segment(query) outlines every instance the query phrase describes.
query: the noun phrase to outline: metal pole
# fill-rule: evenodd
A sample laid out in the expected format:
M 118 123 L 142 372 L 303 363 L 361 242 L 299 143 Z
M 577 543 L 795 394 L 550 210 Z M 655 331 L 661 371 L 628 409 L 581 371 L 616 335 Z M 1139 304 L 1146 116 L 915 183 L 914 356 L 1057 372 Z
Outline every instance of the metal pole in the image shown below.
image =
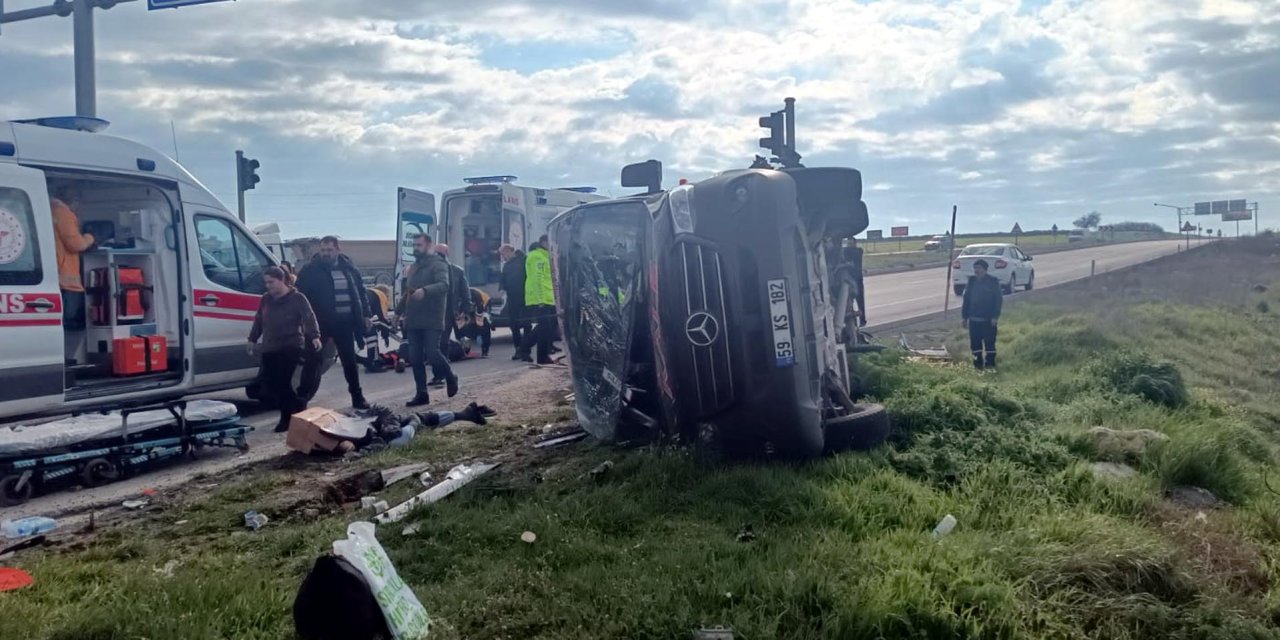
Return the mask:
M 78 116 L 89 117 L 96 117 L 96 86 L 93 14 L 93 7 L 90 0 L 73 0 L 73 34 L 75 82 L 76 112 Z
M 795 102 L 795 98 L 788 97 L 784 99 L 785 107 L 785 128 L 786 142 L 793 151 L 796 147 L 795 140 L 795 111 L 794 106 Z
M 245 201 L 245 195 L 243 187 L 241 183 L 241 168 L 243 165 L 243 151 L 235 150 L 236 164 L 236 183 L 238 198 L 238 216 L 242 224 L 246 222 Z
M 951 295 L 953 260 L 955 231 L 957 214 L 957 206 L 953 204 L 950 238 L 945 244 L 945 248 L 948 252 L 947 261 L 947 273 L 944 291 L 944 320 L 949 310 L 949 302 Z

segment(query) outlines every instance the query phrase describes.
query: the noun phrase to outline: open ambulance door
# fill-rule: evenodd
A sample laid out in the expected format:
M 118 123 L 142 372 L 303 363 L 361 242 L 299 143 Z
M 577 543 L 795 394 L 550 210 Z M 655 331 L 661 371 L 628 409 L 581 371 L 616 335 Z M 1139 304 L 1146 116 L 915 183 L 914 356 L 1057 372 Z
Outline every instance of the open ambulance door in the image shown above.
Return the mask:
M 247 340 L 262 296 L 265 292 L 264 271 L 274 263 L 236 219 L 223 212 L 204 210 L 186 203 L 185 208 L 192 221 L 188 226 L 191 270 L 194 352 L 194 384 L 196 388 L 219 387 L 253 381 L 257 375 L 259 361 L 246 350 Z
M 0 405 L 7 416 L 33 413 L 63 402 L 65 389 L 64 366 L 65 358 L 62 319 L 62 300 L 54 248 L 55 238 L 45 178 L 43 171 L 0 162 Z

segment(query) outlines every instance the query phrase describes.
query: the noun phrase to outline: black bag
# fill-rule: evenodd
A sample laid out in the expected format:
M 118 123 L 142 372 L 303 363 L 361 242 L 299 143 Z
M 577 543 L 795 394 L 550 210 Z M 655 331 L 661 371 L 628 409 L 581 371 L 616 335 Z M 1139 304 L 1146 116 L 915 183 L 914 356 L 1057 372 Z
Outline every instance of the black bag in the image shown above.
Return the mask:
M 392 640 L 392 635 L 381 610 L 366 581 L 358 570 L 344 559 L 327 553 L 317 559 L 312 569 L 302 583 L 293 606 L 295 630 L 300 640 Z

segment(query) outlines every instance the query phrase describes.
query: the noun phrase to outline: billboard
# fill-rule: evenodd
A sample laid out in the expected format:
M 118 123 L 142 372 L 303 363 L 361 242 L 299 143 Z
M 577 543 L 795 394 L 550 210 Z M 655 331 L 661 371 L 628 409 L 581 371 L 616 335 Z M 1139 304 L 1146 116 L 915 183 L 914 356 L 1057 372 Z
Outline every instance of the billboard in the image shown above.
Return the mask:
M 1197 202 L 1194 206 L 1194 215 L 1210 215 L 1213 213 L 1211 209 L 1211 202 Z
M 891 237 L 905 237 L 909 235 L 909 226 L 896 226 L 891 228 Z
M 1228 212 L 1239 212 L 1248 210 L 1247 201 L 1243 199 L 1239 199 L 1237 200 L 1232 200 L 1228 201 Z
M 1242 211 L 1230 211 L 1223 213 L 1221 219 L 1223 222 L 1238 221 L 1244 221 L 1251 220 L 1253 216 L 1251 211 L 1246 210 Z
M 1228 213 L 1229 209 L 1229 202 L 1225 200 L 1212 202 L 1212 213 L 1215 215 Z
M 883 240 L 883 230 L 878 229 L 874 230 L 867 230 L 867 240 Z
M 397 231 L 396 236 L 398 243 L 395 270 L 395 289 L 396 299 L 400 297 L 404 269 L 415 261 L 414 250 L 414 238 L 419 234 L 432 232 L 435 225 L 435 200 L 433 194 L 400 187 L 398 193 Z

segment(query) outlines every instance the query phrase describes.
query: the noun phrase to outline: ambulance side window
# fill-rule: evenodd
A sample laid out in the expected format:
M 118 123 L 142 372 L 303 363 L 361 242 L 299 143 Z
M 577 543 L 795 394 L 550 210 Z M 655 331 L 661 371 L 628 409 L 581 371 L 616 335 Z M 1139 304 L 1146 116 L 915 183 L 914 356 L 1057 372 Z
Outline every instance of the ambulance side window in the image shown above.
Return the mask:
M 26 192 L 14 188 L 0 187 L 0 285 L 38 285 L 43 279 L 40 256 L 40 251 L 32 204 Z
M 270 261 L 241 231 L 222 219 L 198 215 L 195 220 L 203 269 L 206 276 L 210 281 L 233 290 L 250 294 L 265 294 L 263 274 Z

